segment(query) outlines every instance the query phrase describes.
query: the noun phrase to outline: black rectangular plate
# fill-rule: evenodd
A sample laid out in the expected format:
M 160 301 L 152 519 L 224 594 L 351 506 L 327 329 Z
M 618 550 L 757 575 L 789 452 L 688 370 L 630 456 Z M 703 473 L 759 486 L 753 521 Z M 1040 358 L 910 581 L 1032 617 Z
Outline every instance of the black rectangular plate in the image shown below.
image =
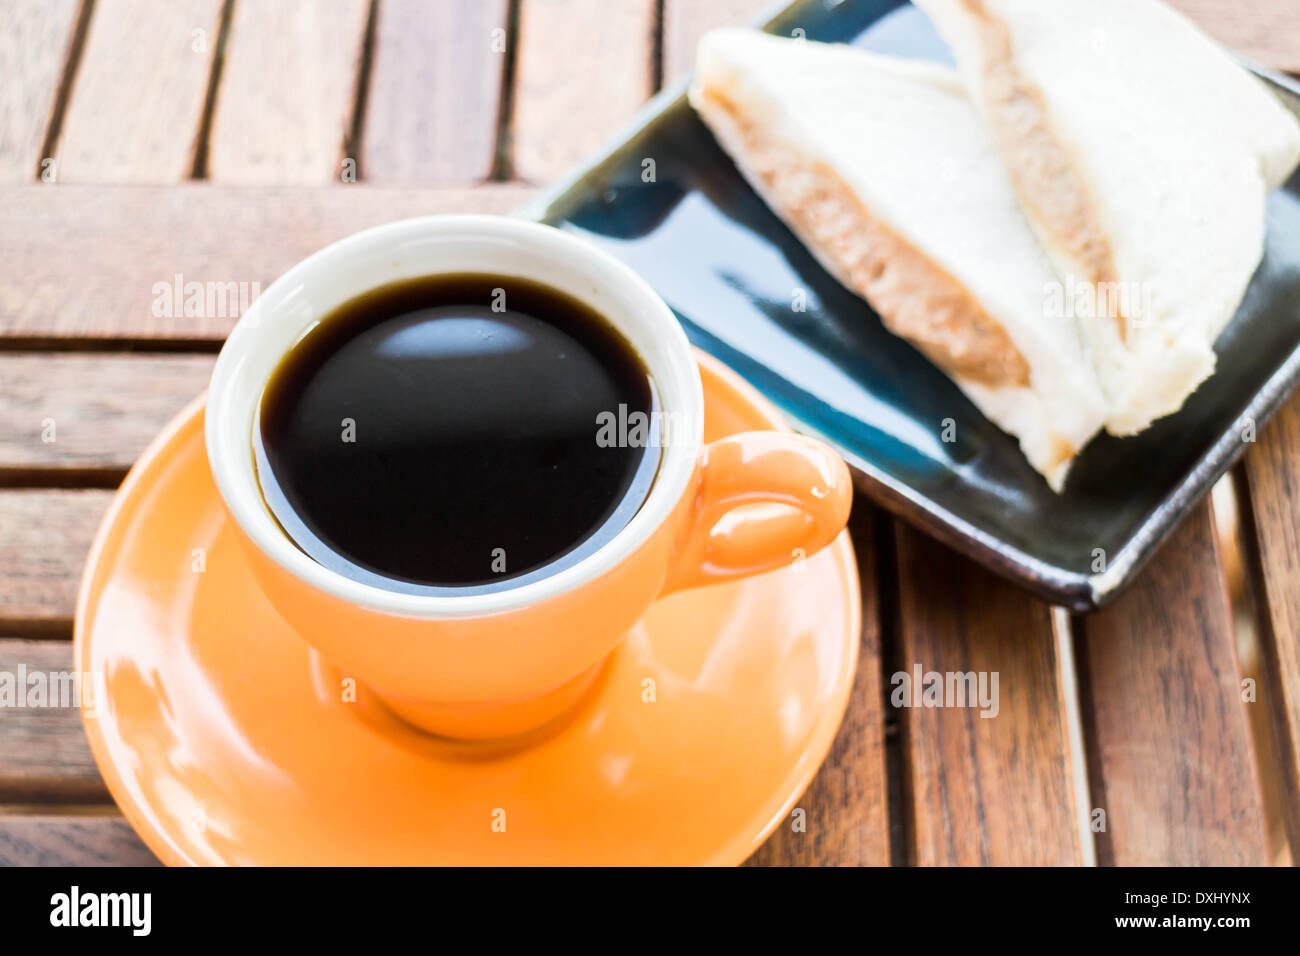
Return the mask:
M 746 184 L 684 99 L 684 83 L 659 95 L 610 149 L 533 204 L 524 214 L 586 236 L 638 270 L 675 310 L 693 342 L 735 368 L 779 406 L 799 429 L 829 441 L 849 462 L 861 489 L 907 520 L 1055 603 L 1080 612 L 1100 607 L 1119 592 L 1161 542 L 1241 453 L 1300 378 L 1300 173 L 1269 199 L 1267 252 L 1238 313 L 1217 344 L 1218 371 L 1179 411 L 1132 439 L 1101 435 L 1079 456 L 1064 493 L 1056 496 L 1021 456 L 1017 443 L 986 420 L 948 378 L 905 342 L 887 332 L 871 308 L 832 279 Z M 952 62 L 924 14 L 899 0 L 803 0 L 783 10 L 766 27 L 770 32 L 861 46 L 879 52 Z M 1300 89 L 1280 77 L 1264 76 L 1290 108 L 1300 114 Z M 954 422 L 956 441 L 942 441 L 947 419 Z M 799 293 L 807 297 L 804 311 L 793 308 Z

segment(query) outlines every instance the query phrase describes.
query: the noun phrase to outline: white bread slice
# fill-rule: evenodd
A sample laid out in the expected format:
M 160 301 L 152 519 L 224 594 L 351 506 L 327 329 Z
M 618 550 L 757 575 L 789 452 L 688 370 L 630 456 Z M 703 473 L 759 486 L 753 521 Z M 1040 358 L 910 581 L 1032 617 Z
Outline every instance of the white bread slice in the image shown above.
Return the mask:
M 1080 321 L 1111 409 L 1106 428 L 1117 435 L 1132 434 L 1176 409 L 1215 368 L 1214 341 L 1235 313 L 1263 253 L 1266 191 L 1284 181 L 1300 160 L 1300 126 L 1270 92 L 1186 19 L 1156 0 L 917 0 L 948 43 L 1034 227 L 1067 288 L 1090 287 L 1101 305 Z
M 1028 460 L 1058 492 L 1074 455 L 1098 432 L 1105 417 L 1104 401 L 1073 321 L 1046 314 L 1046 290 L 1056 281 L 1051 266 L 1019 208 L 1008 179 L 954 71 L 928 63 L 878 56 L 846 46 L 777 38 L 754 31 L 729 29 L 712 31 L 701 41 L 690 101 L 750 183 L 834 277 L 870 302 L 891 331 L 907 339 L 948 374 L 992 422 L 1018 438 Z

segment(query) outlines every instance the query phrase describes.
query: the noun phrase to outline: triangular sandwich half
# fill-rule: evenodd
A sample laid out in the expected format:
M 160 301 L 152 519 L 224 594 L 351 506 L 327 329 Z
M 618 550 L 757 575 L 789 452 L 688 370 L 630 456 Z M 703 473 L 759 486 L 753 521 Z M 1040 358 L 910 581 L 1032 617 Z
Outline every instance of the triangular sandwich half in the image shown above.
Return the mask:
M 1214 342 L 1239 305 L 1263 251 L 1266 191 L 1285 180 L 1300 160 L 1300 126 L 1271 93 L 1185 18 L 1156 0 L 917 0 L 947 41 L 1029 217 L 1067 288 L 1091 287 L 1098 306 L 1081 323 L 1111 408 L 1107 429 L 1121 435 L 1137 433 L 1155 419 L 1175 411 L 1215 367 Z
M 845 46 L 777 38 L 753 31 L 727 29 L 710 32 L 701 43 L 690 101 L 755 189 L 838 281 L 868 300 L 891 331 L 907 339 L 950 376 L 990 420 L 1017 438 L 1029 462 L 1059 491 L 1074 455 L 1100 430 L 1107 409 L 1072 318 L 1051 312 L 1048 291 L 1055 283 L 1054 271 L 1024 217 L 1003 168 L 955 72 L 937 65 L 876 55 Z

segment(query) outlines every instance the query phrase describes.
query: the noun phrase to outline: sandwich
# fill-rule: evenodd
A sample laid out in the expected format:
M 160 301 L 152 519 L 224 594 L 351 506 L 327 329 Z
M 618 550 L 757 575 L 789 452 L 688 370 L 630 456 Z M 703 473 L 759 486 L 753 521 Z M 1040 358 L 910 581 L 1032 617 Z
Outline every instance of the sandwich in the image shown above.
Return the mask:
M 990 421 L 1017 438 L 1028 461 L 1059 492 L 1073 458 L 1103 426 L 1108 410 L 1073 317 L 1053 308 L 1048 290 L 1057 282 L 1051 261 L 1037 241 L 998 156 L 956 72 L 940 65 L 877 55 L 845 46 L 778 38 L 747 30 L 715 30 L 703 38 L 689 100 L 752 186 L 835 278 L 869 302 L 889 330 L 907 340 L 949 376 Z
M 1108 405 L 1107 431 L 1130 436 L 1178 408 L 1215 367 L 1214 341 L 1235 313 L 1264 250 L 1266 193 L 1288 177 L 1300 161 L 1300 124 L 1266 88 L 1181 15 L 1156 0 L 917 0 L 951 48 L 975 108 L 988 130 L 1027 217 L 1065 286 L 1092 292 L 1078 319 Z

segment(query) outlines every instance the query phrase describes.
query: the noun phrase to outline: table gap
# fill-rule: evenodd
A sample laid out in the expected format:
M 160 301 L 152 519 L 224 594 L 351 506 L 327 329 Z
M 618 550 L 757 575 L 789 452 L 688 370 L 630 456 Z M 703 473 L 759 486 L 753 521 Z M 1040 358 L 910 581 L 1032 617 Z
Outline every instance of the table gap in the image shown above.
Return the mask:
M 19 467 L 0 465 L 0 490 L 6 491 L 29 489 L 81 489 L 116 490 L 121 484 L 129 469 L 117 467 L 71 467 L 23 466 Z
M 871 547 L 876 558 L 876 588 L 880 622 L 880 646 L 879 661 L 886 776 L 886 807 L 889 827 L 890 866 L 907 866 L 914 861 L 915 832 L 911 814 L 912 802 L 910 798 L 912 786 L 903 743 L 903 722 L 890 700 L 892 689 L 890 676 L 903 668 L 903 652 L 899 611 L 900 596 L 896 544 L 896 519 L 882 510 L 878 510 Z
M 191 180 L 204 181 L 208 178 L 207 163 L 210 137 L 217 95 L 224 66 L 226 44 L 228 39 L 235 0 L 224 0 L 218 23 L 218 34 L 199 124 L 190 176 Z
M 521 22 L 520 11 L 523 0 L 509 0 L 507 7 L 505 33 L 506 49 L 503 57 L 502 74 L 496 120 L 495 143 L 493 161 L 488 178 L 489 182 L 510 182 L 515 180 L 513 156 L 513 127 L 518 55 L 518 33 Z
M 345 131 L 341 152 L 341 161 L 352 159 L 356 164 L 358 181 L 365 178 L 365 171 L 362 165 L 362 143 L 375 46 L 376 27 L 380 0 L 370 0 L 366 23 L 361 42 L 361 51 L 358 61 L 358 69 L 354 85 L 354 94 L 350 121 Z
M 47 159 L 54 157 L 66 110 L 80 65 L 96 0 L 82 0 L 76 16 L 75 25 L 55 95 L 40 153 L 36 159 L 34 175 L 37 181 L 41 180 L 43 165 Z
M 1277 690 L 1279 676 L 1270 664 L 1271 650 L 1277 642 L 1268 605 L 1267 589 L 1255 515 L 1244 463 L 1239 463 L 1219 482 L 1228 488 L 1222 508 L 1231 502 L 1231 527 L 1217 526 L 1225 549 L 1232 547 L 1239 554 L 1242 571 L 1241 587 L 1228 587 L 1243 677 L 1255 676 L 1264 711 L 1257 718 L 1251 708 L 1249 723 L 1256 748 L 1270 856 L 1274 863 L 1290 863 L 1300 842 L 1300 819 L 1293 805 L 1299 798 L 1290 790 L 1300 778 L 1300 772 L 1291 759 L 1295 751 L 1289 738 L 1289 725 L 1282 708 L 1283 697 Z

